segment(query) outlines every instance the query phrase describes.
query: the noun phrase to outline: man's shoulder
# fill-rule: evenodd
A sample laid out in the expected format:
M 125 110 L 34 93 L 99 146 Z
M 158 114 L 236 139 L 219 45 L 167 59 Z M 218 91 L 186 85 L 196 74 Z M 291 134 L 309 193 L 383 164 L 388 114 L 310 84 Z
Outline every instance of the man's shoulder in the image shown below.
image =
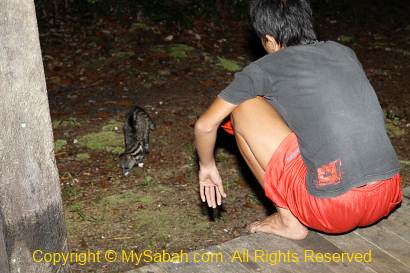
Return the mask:
M 303 54 L 315 53 L 318 54 L 325 54 L 328 52 L 337 53 L 344 54 L 342 53 L 354 54 L 354 51 L 350 48 L 344 45 L 334 41 L 329 40 L 325 41 L 318 41 L 311 44 L 307 44 L 292 46 L 283 49 L 275 53 L 269 54 L 255 61 L 257 63 L 263 63 L 274 62 L 278 60 L 278 59 L 289 58 Z
M 303 63 L 308 65 L 310 61 L 317 63 L 317 59 L 322 59 L 324 65 L 326 61 L 330 62 L 348 60 L 346 59 L 354 60 L 354 62 L 358 62 L 355 52 L 351 48 L 334 41 L 319 41 L 319 42 L 312 44 L 292 46 L 271 54 L 268 54 L 258 59 L 250 64 L 251 66 L 255 66 L 264 71 L 269 70 L 274 66 L 277 69 L 289 67 L 289 65 L 294 66 Z

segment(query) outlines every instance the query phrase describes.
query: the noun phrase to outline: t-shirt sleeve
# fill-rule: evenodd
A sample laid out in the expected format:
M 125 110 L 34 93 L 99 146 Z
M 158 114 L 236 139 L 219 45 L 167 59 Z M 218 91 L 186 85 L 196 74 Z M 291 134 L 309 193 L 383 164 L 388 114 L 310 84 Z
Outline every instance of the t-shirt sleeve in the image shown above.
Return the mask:
M 236 73 L 233 81 L 223 90 L 219 93 L 218 97 L 228 102 L 233 104 L 238 105 L 246 100 L 251 99 L 259 95 L 263 95 L 268 87 L 268 80 L 265 75 L 265 74 L 258 65 L 252 63 L 246 67 L 240 72 Z

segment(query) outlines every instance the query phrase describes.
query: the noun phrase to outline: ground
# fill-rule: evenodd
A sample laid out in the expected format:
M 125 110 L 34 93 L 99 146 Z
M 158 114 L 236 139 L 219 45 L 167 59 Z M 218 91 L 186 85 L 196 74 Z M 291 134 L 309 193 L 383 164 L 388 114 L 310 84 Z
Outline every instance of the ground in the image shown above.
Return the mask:
M 219 91 L 232 80 L 234 72 L 261 55 L 261 51 L 246 22 L 209 23 L 199 19 L 188 29 L 179 29 L 146 21 L 118 20 L 103 18 L 91 22 L 67 21 L 54 26 L 43 21 L 39 27 L 56 145 L 55 152 L 61 180 L 69 245 L 73 251 L 124 249 L 141 251 L 145 249 L 174 251 L 197 249 L 227 241 L 245 233 L 245 225 L 272 212 L 272 207 L 263 196 L 260 189 L 239 155 L 232 138 L 223 132 L 219 132 L 216 157 L 228 196 L 221 209 L 211 210 L 201 203 L 198 192 L 197 161 L 193 143 L 193 130 L 194 122 Z M 318 24 L 322 40 L 337 40 L 353 48 L 362 62 L 366 72 L 376 91 L 386 115 L 386 123 L 392 140 L 402 164 L 403 186 L 410 184 L 409 148 L 410 111 L 410 27 L 374 26 L 363 28 L 329 18 L 322 18 Z M 144 168 L 134 168 L 128 178 L 122 175 L 116 160 L 123 147 L 122 125 L 126 113 L 134 104 L 144 107 L 157 125 L 151 136 L 151 152 L 146 158 Z M 131 264 L 112 263 L 74 266 L 74 272 L 123 272 L 135 266 Z

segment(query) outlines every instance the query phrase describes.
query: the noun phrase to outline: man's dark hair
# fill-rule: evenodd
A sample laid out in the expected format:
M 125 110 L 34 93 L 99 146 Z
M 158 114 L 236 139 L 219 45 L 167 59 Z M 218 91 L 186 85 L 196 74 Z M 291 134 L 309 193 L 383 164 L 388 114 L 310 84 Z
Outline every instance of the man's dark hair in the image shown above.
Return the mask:
M 272 36 L 282 46 L 286 47 L 296 45 L 309 43 L 317 39 L 313 24 L 312 11 L 308 0 L 253 0 L 250 5 L 250 17 L 252 25 L 259 37 L 262 38 L 266 35 Z

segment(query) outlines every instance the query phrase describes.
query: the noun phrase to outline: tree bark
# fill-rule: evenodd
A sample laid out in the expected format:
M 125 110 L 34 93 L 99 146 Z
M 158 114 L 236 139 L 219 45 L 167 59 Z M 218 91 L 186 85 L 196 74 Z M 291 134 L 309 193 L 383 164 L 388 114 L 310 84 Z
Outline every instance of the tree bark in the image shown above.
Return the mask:
M 39 249 L 45 252 L 67 252 L 67 245 L 58 172 L 56 167 L 53 149 L 53 139 L 45 79 L 40 47 L 38 30 L 33 0 L 0 0 L 0 7 L 0 170 L 0 271 L 14 273 L 31 272 L 69 272 L 69 266 L 63 267 L 59 264 L 54 267 L 45 263 L 35 263 L 32 257 L 33 251 Z

